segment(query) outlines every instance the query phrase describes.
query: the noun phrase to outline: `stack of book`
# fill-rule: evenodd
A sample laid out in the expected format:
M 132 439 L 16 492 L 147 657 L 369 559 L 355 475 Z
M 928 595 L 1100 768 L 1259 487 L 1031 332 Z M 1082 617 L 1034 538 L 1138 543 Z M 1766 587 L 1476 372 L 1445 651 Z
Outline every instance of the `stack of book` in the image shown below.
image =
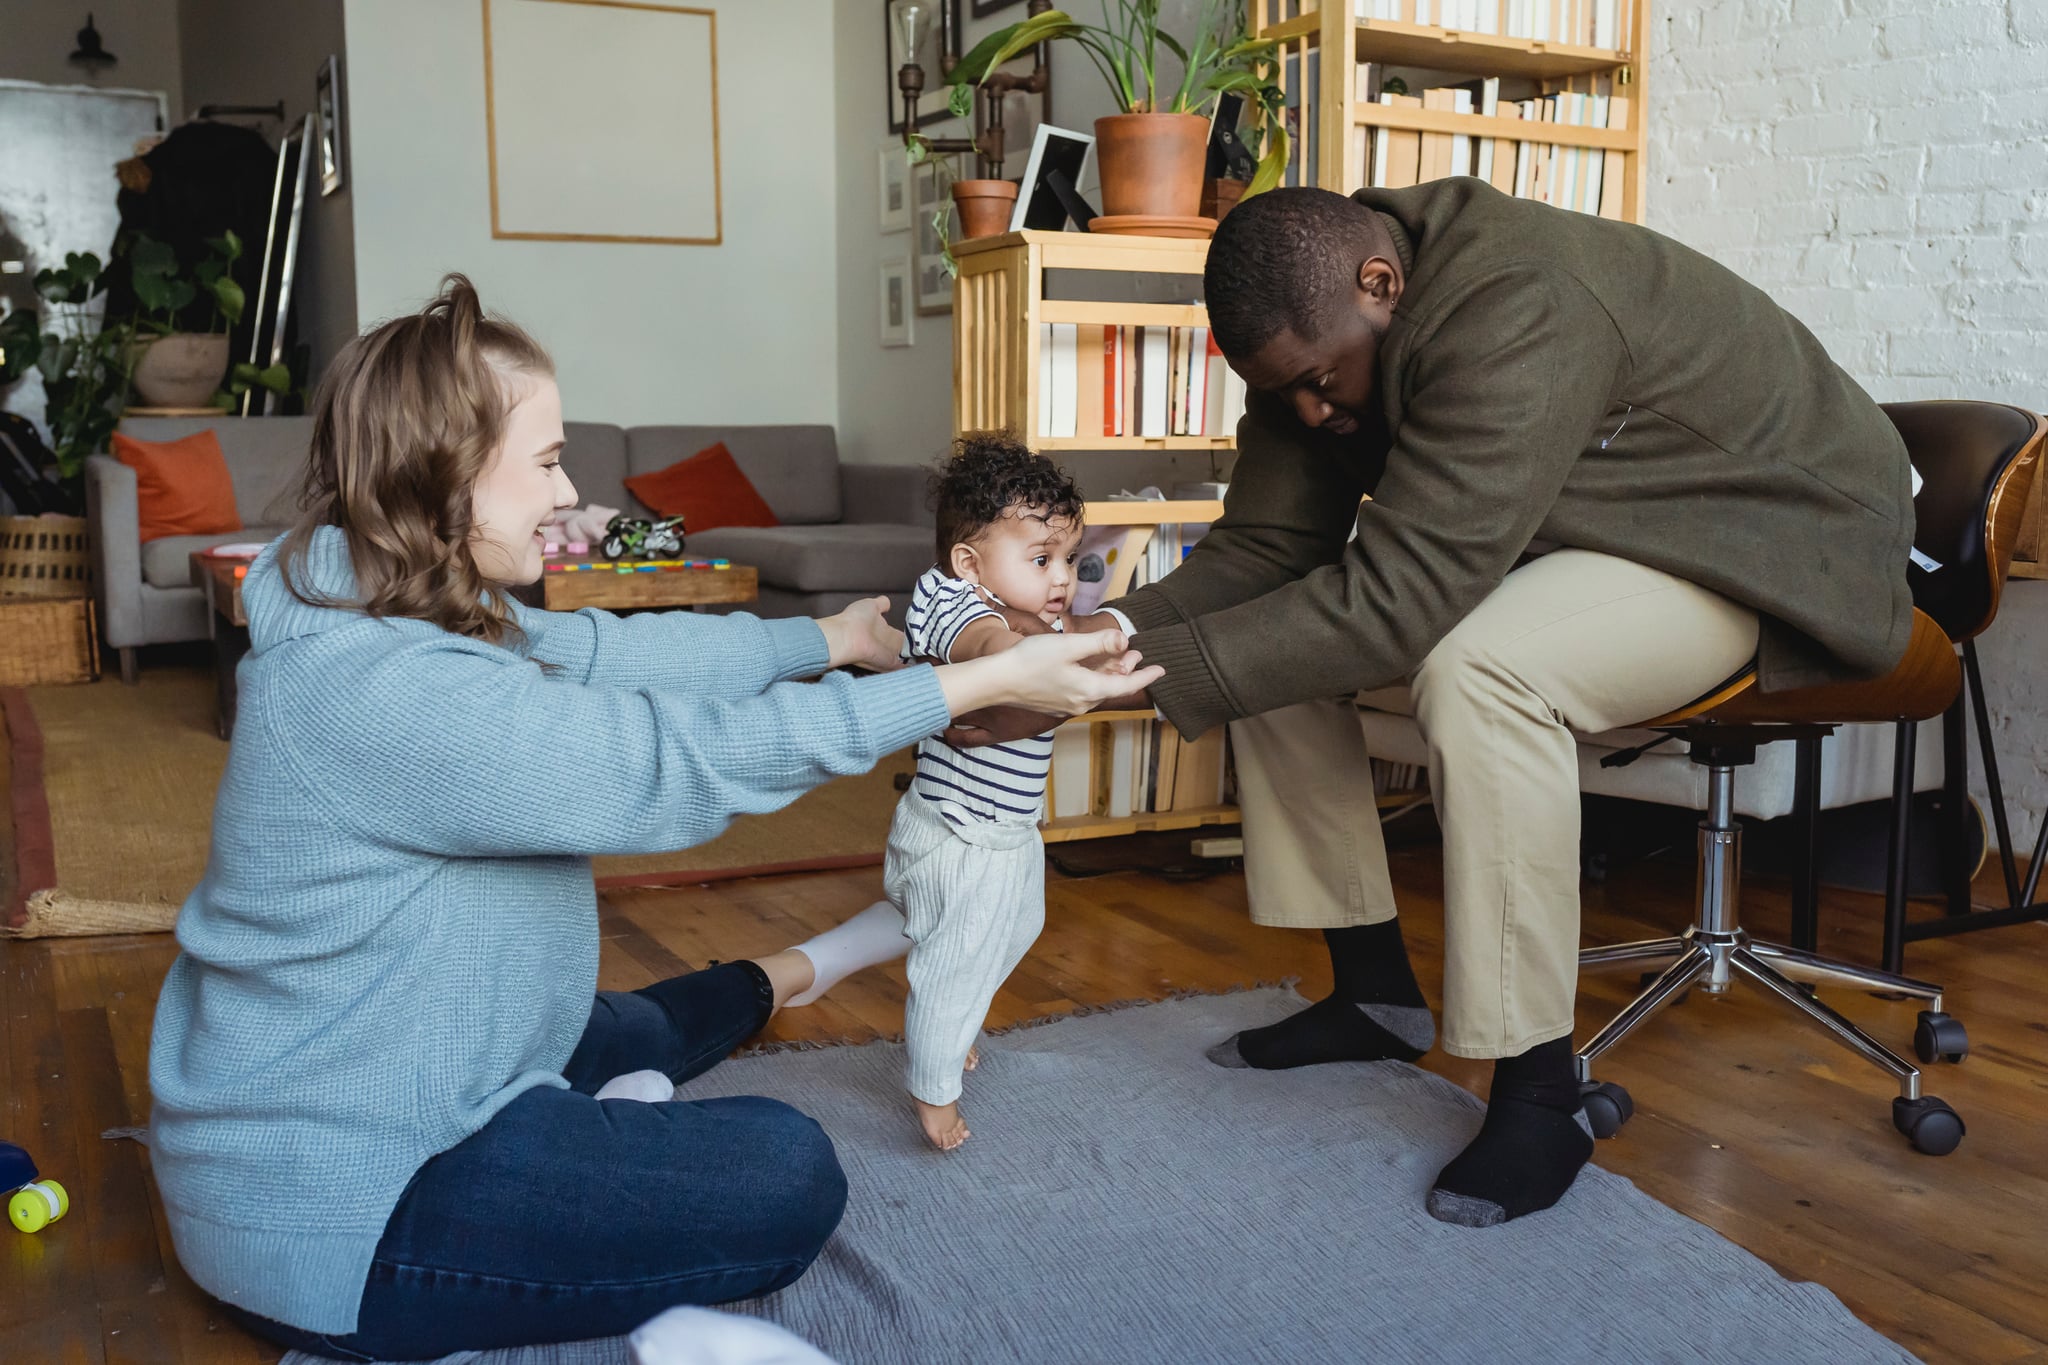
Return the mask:
M 1607 218 L 1623 218 L 1624 154 L 1617 150 L 1573 147 L 1513 138 L 1511 125 L 1518 120 L 1603 128 L 1626 128 L 1629 115 L 1629 98 L 1613 94 L 1610 81 L 1592 81 L 1592 92 L 1562 92 L 1509 101 L 1501 99 L 1499 77 L 1425 88 L 1419 95 L 1381 91 L 1379 66 L 1361 63 L 1355 70 L 1359 102 L 1484 116 L 1501 121 L 1504 134 L 1494 137 L 1381 128 L 1358 128 L 1353 150 L 1363 163 L 1363 183 L 1371 187 L 1398 188 L 1452 176 L 1477 176 L 1505 193 Z
M 1621 50 L 1627 39 L 1623 26 L 1629 10 L 1618 0 L 1354 0 L 1354 17 L 1365 20 L 1438 27 L 1444 29 L 1610 50 Z
M 1125 326 L 1061 323 L 1041 323 L 1036 436 L 1051 439 L 1232 435 L 1245 406 L 1244 382 L 1228 367 L 1205 327 Z

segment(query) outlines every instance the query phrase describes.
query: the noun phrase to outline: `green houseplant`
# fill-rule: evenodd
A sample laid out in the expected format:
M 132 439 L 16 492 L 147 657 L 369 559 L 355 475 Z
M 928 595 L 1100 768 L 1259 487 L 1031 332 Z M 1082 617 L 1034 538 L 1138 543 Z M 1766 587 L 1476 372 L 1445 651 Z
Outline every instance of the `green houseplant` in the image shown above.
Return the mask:
M 64 267 L 39 269 L 32 282 L 45 307 L 41 318 L 31 309 L 15 309 L 0 325 L 0 344 L 6 355 L 0 363 L 0 382 L 12 381 L 32 366 L 41 372 L 46 399 L 45 418 L 60 480 L 76 490 L 88 455 L 102 451 L 119 418 L 119 409 L 127 391 L 130 356 L 126 324 L 103 326 L 91 303 L 107 288 L 106 269 L 96 254 L 68 252 Z
M 136 395 L 151 406 L 192 407 L 212 404 L 229 368 L 229 330 L 239 322 L 245 306 L 245 293 L 230 273 L 243 248 L 233 231 L 206 240 L 208 252 L 187 277 L 172 247 L 140 232 L 127 247 L 126 260 L 139 311 L 134 321 L 132 381 Z M 205 332 L 180 331 L 179 318 L 202 295 L 212 302 Z
M 1211 109 L 1221 94 L 1242 93 L 1262 110 L 1266 146 L 1247 196 L 1277 185 L 1287 157 L 1287 140 L 1280 122 L 1275 42 L 1247 37 L 1244 6 L 1236 0 L 1204 0 L 1192 42 L 1184 44 L 1160 27 L 1159 0 L 1102 0 L 1103 23 L 1082 23 L 1060 10 L 1047 11 L 989 35 L 962 58 L 952 73 L 951 109 L 958 115 L 970 108 L 974 88 L 1013 56 L 1042 41 L 1069 41 L 1081 49 L 1107 81 L 1120 113 L 1095 120 L 1104 217 L 1193 219 L 1199 207 Z M 1163 62 L 1168 54 L 1179 62 L 1177 80 Z

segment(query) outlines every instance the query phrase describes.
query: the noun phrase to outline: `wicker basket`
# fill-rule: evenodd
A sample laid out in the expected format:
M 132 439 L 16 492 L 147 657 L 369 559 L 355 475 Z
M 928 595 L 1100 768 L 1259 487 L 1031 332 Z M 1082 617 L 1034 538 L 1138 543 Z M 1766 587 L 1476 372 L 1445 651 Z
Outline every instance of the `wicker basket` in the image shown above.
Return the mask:
M 92 682 L 100 675 L 93 601 L 89 596 L 58 599 L 0 598 L 0 687 Z
M 88 596 L 91 591 L 91 562 L 87 523 L 83 518 L 0 516 L 0 597 L 66 598 Z

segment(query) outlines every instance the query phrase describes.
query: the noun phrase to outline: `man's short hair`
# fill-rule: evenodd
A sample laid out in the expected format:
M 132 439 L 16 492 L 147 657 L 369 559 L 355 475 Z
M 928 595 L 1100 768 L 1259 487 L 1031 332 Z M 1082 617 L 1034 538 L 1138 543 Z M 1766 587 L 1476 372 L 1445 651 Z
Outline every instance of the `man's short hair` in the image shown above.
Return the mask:
M 1242 201 L 1228 213 L 1216 231 L 1207 258 L 1203 282 L 1213 338 L 1228 356 L 1241 359 L 1253 355 L 1286 328 L 1307 340 L 1320 335 L 1338 303 L 1356 286 L 1360 266 L 1373 255 L 1392 256 L 1391 238 L 1376 212 L 1338 193 L 1316 188 L 1282 188 Z

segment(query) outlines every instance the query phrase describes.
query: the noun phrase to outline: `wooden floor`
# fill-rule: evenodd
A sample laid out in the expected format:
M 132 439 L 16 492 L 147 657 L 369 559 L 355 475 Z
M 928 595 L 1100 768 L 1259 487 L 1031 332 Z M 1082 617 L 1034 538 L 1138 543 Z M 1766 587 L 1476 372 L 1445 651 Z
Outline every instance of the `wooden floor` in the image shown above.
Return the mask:
M 2048 1362 L 2048 929 L 2028 926 L 1913 947 L 1909 968 L 1951 986 L 1950 1009 L 1968 1022 L 1975 1049 L 1966 1065 L 1935 1073 L 1927 1087 L 1955 1104 L 1970 1126 L 1963 1148 L 1944 1160 L 1914 1154 L 1889 1126 L 1889 1090 L 1877 1074 L 1750 993 L 1713 1001 L 1698 994 L 1614 1054 L 1602 1074 L 1631 1088 L 1638 1114 L 1618 1140 L 1602 1144 L 1596 1159 L 1660 1200 L 1717 1229 L 1790 1275 L 1826 1284 L 1866 1321 L 1930 1361 Z M 102 1130 L 145 1120 L 146 1052 L 154 1001 L 175 945 L 160 937 L 0 943 L 0 1134 L 25 1145 L 74 1194 L 73 1214 L 38 1237 L 0 1232 L 0 1362 L 253 1361 L 277 1356 L 226 1323 L 176 1266 L 142 1147 L 101 1138 Z M 1313 934 L 1250 927 L 1239 876 L 1186 885 L 1130 874 L 1049 884 L 1048 932 L 996 1001 L 994 1024 L 1181 990 L 1219 990 L 1298 975 L 1306 994 L 1327 990 L 1327 963 Z M 701 963 L 772 951 L 842 918 L 875 897 L 879 875 L 867 870 L 611 895 L 605 906 L 601 985 L 628 989 Z M 1621 871 L 1587 898 L 1588 938 L 1609 941 L 1672 930 L 1686 921 L 1690 882 L 1686 869 L 1650 865 Z M 773 1038 L 868 1039 L 900 1028 L 901 965 L 846 984 L 820 1005 L 779 1016 Z M 1417 969 L 1433 997 L 1442 959 L 1435 851 L 1425 848 L 1394 855 Z M 1823 949 L 1862 961 L 1874 957 L 1873 899 L 1840 894 L 1825 906 Z M 1913 1006 L 1853 996 L 1840 1003 L 1859 1020 L 1902 1047 L 1911 1034 Z M 1582 1038 L 1621 1005 L 1632 980 L 1588 980 L 1579 1013 Z M 1751 887 L 1750 926 L 1766 936 L 1783 934 L 1784 890 L 1767 883 Z M 1433 1055 L 1426 1065 L 1471 1088 L 1483 1087 L 1486 1067 Z

